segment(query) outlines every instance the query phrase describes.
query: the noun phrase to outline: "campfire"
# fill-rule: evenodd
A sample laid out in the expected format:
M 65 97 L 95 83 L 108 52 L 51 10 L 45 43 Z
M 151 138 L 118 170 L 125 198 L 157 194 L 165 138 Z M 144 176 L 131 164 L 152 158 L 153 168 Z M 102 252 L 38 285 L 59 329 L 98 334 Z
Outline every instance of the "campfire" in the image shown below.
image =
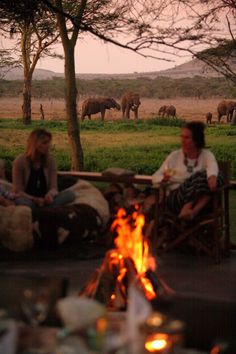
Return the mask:
M 107 252 L 101 266 L 92 276 L 92 277 L 81 291 L 80 294 L 81 295 L 93 298 L 106 305 L 107 309 L 115 311 L 120 310 L 125 310 L 127 306 L 128 294 L 129 285 L 134 284 L 141 291 L 148 301 L 155 303 L 166 301 L 170 294 L 170 290 L 162 280 L 157 276 L 156 269 L 156 263 L 155 259 L 151 254 L 148 240 L 144 236 L 142 231 L 145 224 L 145 218 L 143 214 L 139 213 L 139 209 L 136 205 L 134 210 L 130 215 L 122 208 L 118 210 L 116 217 L 111 227 L 112 231 L 117 234 L 114 241 L 115 248 Z

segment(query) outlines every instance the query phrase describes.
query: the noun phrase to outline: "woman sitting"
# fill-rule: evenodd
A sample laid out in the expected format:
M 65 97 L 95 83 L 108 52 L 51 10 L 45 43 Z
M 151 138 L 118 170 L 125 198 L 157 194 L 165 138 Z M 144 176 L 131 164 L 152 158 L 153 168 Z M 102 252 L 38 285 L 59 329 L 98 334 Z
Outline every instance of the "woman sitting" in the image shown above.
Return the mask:
M 153 175 L 152 179 L 154 185 L 163 182 L 167 182 L 167 193 L 166 204 L 169 211 L 177 215 L 180 219 L 191 220 L 207 205 L 211 198 L 211 193 L 223 184 L 223 179 L 219 172 L 218 164 L 215 157 L 212 152 L 205 148 L 205 138 L 204 131 L 205 125 L 201 122 L 193 121 L 185 124 L 181 131 L 181 148 L 170 153 L 159 169 Z
M 22 154 L 15 159 L 13 163 L 13 170 L 12 179 L 14 192 L 20 195 L 20 197 L 16 199 L 16 205 L 26 205 L 32 208 L 39 207 L 53 207 L 63 205 L 72 202 L 75 197 L 74 193 L 70 191 L 65 191 L 58 194 L 57 181 L 57 171 L 55 159 L 49 152 L 52 139 L 52 134 L 44 129 L 39 128 L 32 131 L 29 136 L 25 153 Z

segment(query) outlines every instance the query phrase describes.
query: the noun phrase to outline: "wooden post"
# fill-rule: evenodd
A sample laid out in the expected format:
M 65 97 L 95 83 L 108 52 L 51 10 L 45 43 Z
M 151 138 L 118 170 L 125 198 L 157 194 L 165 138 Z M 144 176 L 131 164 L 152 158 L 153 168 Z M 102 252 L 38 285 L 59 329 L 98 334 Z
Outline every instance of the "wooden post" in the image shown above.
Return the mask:
M 41 105 L 40 103 L 40 110 L 41 116 L 41 120 L 44 120 L 45 118 L 43 107 L 42 103 Z

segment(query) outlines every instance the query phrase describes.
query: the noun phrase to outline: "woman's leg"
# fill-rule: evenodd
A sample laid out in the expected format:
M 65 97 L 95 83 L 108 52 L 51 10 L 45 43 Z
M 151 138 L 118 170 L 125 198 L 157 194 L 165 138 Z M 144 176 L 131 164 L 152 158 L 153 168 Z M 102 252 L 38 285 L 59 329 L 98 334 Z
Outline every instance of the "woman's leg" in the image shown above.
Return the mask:
M 187 220 L 191 220 L 197 215 L 198 215 L 201 210 L 208 204 L 211 199 L 211 196 L 209 195 L 202 195 L 196 202 L 195 204 L 191 202 L 184 204 L 179 214 L 179 218 L 181 218 Z
M 68 204 L 73 202 L 75 198 L 75 193 L 73 191 L 67 190 L 69 191 L 63 191 L 59 193 L 58 194 L 54 199 L 52 204 L 51 204 L 47 207 L 56 207 Z
M 30 207 L 32 209 L 34 209 L 38 207 L 33 201 L 27 198 L 22 197 L 18 197 L 20 198 L 15 199 L 15 204 L 18 205 L 24 205 Z
M 183 182 L 178 189 L 170 193 L 169 197 L 167 199 L 167 207 L 173 212 L 181 218 L 186 219 L 191 219 L 197 215 L 209 202 L 211 198 L 211 192 L 208 186 L 206 171 L 202 170 L 195 173 Z M 220 187 L 223 183 L 223 179 L 221 175 L 219 175 L 217 181 Z

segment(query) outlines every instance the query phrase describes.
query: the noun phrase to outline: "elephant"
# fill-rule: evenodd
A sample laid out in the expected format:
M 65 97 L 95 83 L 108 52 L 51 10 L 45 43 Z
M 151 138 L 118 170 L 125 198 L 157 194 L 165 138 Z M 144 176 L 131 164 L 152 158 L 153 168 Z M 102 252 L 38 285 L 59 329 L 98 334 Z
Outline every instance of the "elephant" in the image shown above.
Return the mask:
M 212 122 L 212 116 L 213 116 L 211 112 L 207 112 L 206 115 L 206 124 L 211 124 Z
M 161 106 L 158 112 L 158 114 L 162 116 L 162 117 L 166 116 L 168 116 L 166 117 L 171 116 L 175 117 L 176 115 L 176 110 L 175 106 L 171 105 L 167 106 L 168 105 L 164 105 L 162 106 Z
M 236 124 L 236 108 L 233 112 L 231 123 L 231 125 L 235 126 Z
M 218 118 L 218 123 L 220 123 L 221 117 L 225 115 L 226 115 L 227 119 L 227 122 L 231 122 L 233 114 L 234 109 L 236 109 L 236 101 L 227 100 L 223 100 L 218 104 L 217 108 Z
M 120 106 L 113 98 L 107 97 L 102 97 L 100 98 L 89 98 L 84 101 L 82 105 L 82 109 L 81 120 L 83 121 L 87 115 L 90 120 L 91 120 L 91 115 L 94 114 L 101 112 L 101 120 L 103 121 L 105 116 L 105 112 L 107 108 L 108 109 L 114 108 L 118 110 L 120 110 Z
M 124 94 L 121 100 L 122 114 L 124 119 L 125 118 L 130 118 L 130 111 L 131 109 L 134 113 L 135 119 L 138 119 L 138 109 L 141 103 L 139 94 L 131 92 L 128 92 Z

